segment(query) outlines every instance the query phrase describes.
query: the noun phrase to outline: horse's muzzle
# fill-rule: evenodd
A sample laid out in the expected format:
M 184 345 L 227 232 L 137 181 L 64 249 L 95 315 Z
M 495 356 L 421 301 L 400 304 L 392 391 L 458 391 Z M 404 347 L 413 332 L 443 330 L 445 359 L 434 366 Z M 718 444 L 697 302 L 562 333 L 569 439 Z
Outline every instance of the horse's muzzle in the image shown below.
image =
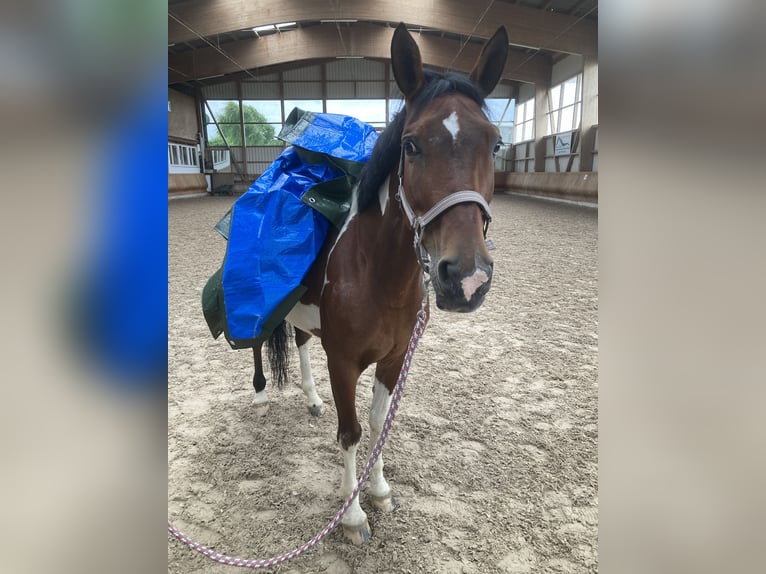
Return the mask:
M 439 309 L 457 312 L 470 312 L 475 310 L 482 304 L 491 284 L 493 265 L 492 261 L 477 261 L 472 269 L 465 271 L 458 262 L 444 257 L 437 264 L 436 273 L 432 274 L 432 281 L 436 295 L 436 304 Z

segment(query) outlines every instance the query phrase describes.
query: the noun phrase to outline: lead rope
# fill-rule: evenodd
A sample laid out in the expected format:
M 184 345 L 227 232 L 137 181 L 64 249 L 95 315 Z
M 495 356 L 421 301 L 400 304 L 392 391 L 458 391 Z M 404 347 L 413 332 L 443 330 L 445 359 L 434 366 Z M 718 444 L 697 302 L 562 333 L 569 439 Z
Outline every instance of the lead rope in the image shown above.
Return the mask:
M 192 540 L 168 521 L 168 531 L 176 538 L 192 549 L 217 562 L 228 565 L 254 569 L 266 569 L 280 564 L 308 552 L 329 534 L 338 524 L 366 481 L 374 465 L 379 458 L 397 412 L 416 347 L 425 329 L 427 320 L 426 306 L 428 301 L 428 287 L 430 280 L 423 274 L 423 296 L 420 309 L 417 314 L 417 319 L 391 400 L 390 406 L 379 437 L 372 450 L 366 465 L 353 491 L 332 519 L 318 534 L 302 545 L 284 554 L 265 559 L 244 559 L 222 554 Z

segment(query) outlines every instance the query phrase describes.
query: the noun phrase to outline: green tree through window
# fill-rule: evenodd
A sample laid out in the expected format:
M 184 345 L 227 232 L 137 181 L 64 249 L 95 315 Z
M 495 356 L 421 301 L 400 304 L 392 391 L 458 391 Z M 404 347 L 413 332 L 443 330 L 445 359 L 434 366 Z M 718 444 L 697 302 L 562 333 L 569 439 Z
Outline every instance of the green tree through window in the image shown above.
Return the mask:
M 252 106 L 245 104 L 243 106 L 246 140 L 246 146 L 268 146 L 281 145 L 280 141 L 275 138 L 275 130 L 273 125 L 267 123 L 265 116 Z M 216 119 L 230 147 L 242 145 L 239 108 L 237 102 L 228 102 L 221 113 L 216 114 Z M 208 145 L 212 147 L 227 145 L 218 132 L 215 137 L 209 139 Z M 215 125 L 206 113 L 206 122 Z

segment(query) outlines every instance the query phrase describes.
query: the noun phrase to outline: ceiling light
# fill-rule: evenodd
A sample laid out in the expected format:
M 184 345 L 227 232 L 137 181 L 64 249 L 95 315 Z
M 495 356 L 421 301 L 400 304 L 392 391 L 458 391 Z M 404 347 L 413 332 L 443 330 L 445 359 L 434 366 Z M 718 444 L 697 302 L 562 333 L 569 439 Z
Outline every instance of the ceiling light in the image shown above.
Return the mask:
M 296 25 L 296 22 L 287 22 L 283 23 L 279 23 L 275 25 L 277 29 L 278 28 L 279 29 Z
M 359 21 L 355 19 L 323 19 L 319 21 L 321 22 L 319 23 L 355 23 Z
M 267 25 L 257 26 L 251 29 L 257 33 L 267 31 L 271 31 L 276 29 L 274 25 L 271 24 Z

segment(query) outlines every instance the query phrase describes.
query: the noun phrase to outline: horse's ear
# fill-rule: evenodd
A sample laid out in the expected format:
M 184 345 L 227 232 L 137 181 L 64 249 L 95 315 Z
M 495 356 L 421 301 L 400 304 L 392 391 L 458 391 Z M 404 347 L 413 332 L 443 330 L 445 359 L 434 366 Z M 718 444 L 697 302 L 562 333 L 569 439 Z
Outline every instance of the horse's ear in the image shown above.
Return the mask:
M 406 28 L 405 23 L 400 23 L 396 28 L 393 35 L 391 46 L 391 60 L 394 77 L 396 82 L 406 99 L 411 99 L 425 85 L 420 52 L 416 43 Z
M 485 97 L 493 90 L 503 73 L 507 57 L 509 44 L 508 35 L 505 27 L 501 26 L 483 48 L 481 53 L 469 77 L 483 89 Z

